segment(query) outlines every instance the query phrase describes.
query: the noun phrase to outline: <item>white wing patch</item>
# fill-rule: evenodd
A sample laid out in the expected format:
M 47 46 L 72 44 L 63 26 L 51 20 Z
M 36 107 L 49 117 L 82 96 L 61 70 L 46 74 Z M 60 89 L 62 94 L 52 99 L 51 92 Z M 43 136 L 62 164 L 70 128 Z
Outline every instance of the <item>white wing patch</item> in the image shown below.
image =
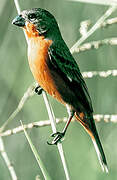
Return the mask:
M 72 78 L 70 78 L 67 74 L 67 78 L 68 78 L 70 82 L 72 82 Z

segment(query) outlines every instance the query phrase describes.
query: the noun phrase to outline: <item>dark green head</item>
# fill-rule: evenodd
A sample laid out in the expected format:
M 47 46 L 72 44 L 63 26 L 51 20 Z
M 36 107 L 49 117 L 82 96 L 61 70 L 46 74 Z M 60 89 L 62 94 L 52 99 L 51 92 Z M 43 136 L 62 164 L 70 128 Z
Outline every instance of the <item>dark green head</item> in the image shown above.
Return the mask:
M 20 15 L 16 16 L 16 17 L 13 21 L 12 23 L 20 27 L 25 27 L 26 23 L 27 22 L 31 23 L 35 25 L 36 29 L 39 33 L 39 35 L 44 35 L 46 39 L 47 38 L 52 38 L 52 37 L 60 34 L 57 22 L 56 21 L 56 20 L 52 14 L 45 10 L 40 8 L 35 8 L 33 9 L 25 10 L 20 13 Z

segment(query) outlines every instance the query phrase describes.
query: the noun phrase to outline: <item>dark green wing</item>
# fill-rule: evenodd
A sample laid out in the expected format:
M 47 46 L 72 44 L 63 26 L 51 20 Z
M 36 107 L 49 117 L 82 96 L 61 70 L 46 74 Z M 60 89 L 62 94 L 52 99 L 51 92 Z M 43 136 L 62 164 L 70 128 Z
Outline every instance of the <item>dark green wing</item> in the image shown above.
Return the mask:
M 73 96 L 74 99 L 73 100 L 74 101 L 80 102 L 78 104 L 82 106 L 85 112 L 87 112 L 92 113 L 93 111 L 91 99 L 89 95 L 87 87 L 77 64 L 70 52 L 68 48 L 64 42 L 59 41 L 58 44 L 56 41 L 56 44 L 54 43 L 51 45 L 48 51 L 49 55 L 49 60 L 51 63 L 51 65 L 60 76 L 64 79 L 64 84 L 65 82 L 67 87 L 68 86 L 72 92 L 71 94 L 75 94 Z M 72 99 L 71 101 L 72 103 Z M 67 95 L 67 92 L 66 93 Z

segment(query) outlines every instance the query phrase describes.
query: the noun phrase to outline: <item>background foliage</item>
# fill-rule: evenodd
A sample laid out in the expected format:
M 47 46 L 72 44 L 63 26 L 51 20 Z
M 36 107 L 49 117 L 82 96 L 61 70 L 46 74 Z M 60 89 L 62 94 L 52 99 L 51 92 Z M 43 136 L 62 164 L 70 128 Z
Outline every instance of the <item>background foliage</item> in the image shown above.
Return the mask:
M 5 122 L 16 107 L 20 99 L 27 88 L 34 80 L 28 66 L 27 55 L 27 45 L 22 30 L 13 26 L 11 23 L 13 18 L 17 15 L 16 9 L 13 1 L 0 0 L 0 20 L 1 24 L 0 31 L 0 105 L 0 126 Z M 117 143 L 116 139 L 117 133 L 117 125 L 113 123 L 107 123 L 103 122 L 97 123 L 98 131 L 107 157 L 109 168 L 109 174 L 102 173 L 92 142 L 80 124 L 73 122 L 70 126 L 66 135 L 63 145 L 70 173 L 71 180 L 81 179 L 86 180 L 87 176 L 91 180 L 102 179 L 104 180 L 117 179 Z M 50 11 L 56 18 L 59 24 L 63 36 L 69 48 L 80 38 L 79 27 L 80 29 L 80 22 L 89 19 L 93 25 L 106 10 L 109 7 L 89 4 L 84 4 L 76 2 L 72 2 L 61 0 L 32 0 L 25 1 L 19 0 L 22 9 L 26 9 L 36 7 L 44 8 Z M 32 180 L 39 174 L 41 179 L 43 180 L 43 177 L 34 158 L 24 135 L 24 133 L 20 133 L 12 136 L 4 137 L 5 147 L 9 157 L 15 168 L 17 176 L 22 180 Z M 116 94 L 117 90 L 117 78 L 109 76 L 108 78 L 102 78 L 96 77 L 86 80 L 93 103 L 95 114 L 117 114 L 117 98 Z M 36 129 L 34 128 L 28 131 L 46 167 L 53 180 L 65 179 L 64 173 L 58 152 L 56 146 L 48 146 L 46 142 L 51 132 L 51 127 L 44 127 Z M 73 55 L 80 66 L 81 71 L 91 71 L 100 70 L 117 69 L 116 57 L 117 57 L 117 46 L 103 46 L 96 50 L 92 49 L 92 50 Z M 48 117 L 44 102 L 42 97 L 35 95 L 26 103 L 22 111 L 18 114 L 14 120 L 7 128 L 12 128 L 20 125 L 20 118 L 25 124 L 30 122 L 49 119 Z M 117 24 L 105 28 L 102 28 L 96 31 L 87 41 L 97 40 L 106 38 L 117 37 Z M 67 116 L 66 109 L 52 98 L 50 96 L 50 100 L 54 109 L 55 115 L 60 118 L 66 116 Z M 0 179 L 5 180 L 5 179 L 10 180 L 9 173 L 1 156 L 0 157 Z M 56 127 L 60 130 L 64 126 L 64 122 Z M 117 15 L 117 10 L 110 16 L 115 18 Z

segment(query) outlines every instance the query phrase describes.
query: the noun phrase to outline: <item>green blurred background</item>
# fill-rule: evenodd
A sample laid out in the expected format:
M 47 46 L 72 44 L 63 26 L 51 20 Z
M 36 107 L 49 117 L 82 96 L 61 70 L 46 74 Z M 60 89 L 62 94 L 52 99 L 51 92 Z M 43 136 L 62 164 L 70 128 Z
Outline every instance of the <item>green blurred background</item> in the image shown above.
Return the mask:
M 19 101 L 28 87 L 34 80 L 28 66 L 27 55 L 27 45 L 22 30 L 12 25 L 11 23 L 13 19 L 17 14 L 17 12 L 13 1 L 4 0 L 0 0 L 0 78 L 0 126 L 5 122 L 17 106 Z M 117 179 L 117 124 L 111 123 L 106 123 L 102 122 L 96 124 L 98 129 L 99 134 L 107 157 L 109 169 L 109 174 L 103 173 L 101 169 L 92 143 L 89 137 L 79 123 L 75 122 L 71 123 L 63 143 L 64 150 L 70 174 L 71 180 L 87 180 L 87 178 L 91 180 L 113 180 Z M 19 0 L 21 9 L 26 9 L 36 7 L 44 8 L 50 11 L 56 18 L 59 24 L 63 36 L 69 48 L 80 38 L 79 27 L 80 29 L 80 22 L 85 20 L 90 19 L 93 25 L 97 21 L 100 16 L 104 14 L 108 7 L 74 2 L 70 2 L 63 0 L 27 0 L 29 1 Z M 41 180 L 43 180 L 42 174 L 32 153 L 23 132 L 18 134 L 3 138 L 6 151 L 16 171 L 19 180 L 33 180 L 39 174 Z M 117 78 L 109 76 L 108 78 L 102 78 L 96 77 L 86 80 L 92 100 L 95 114 L 117 114 Z M 52 132 L 51 127 L 43 127 L 35 129 L 27 130 L 41 157 L 44 164 L 53 180 L 65 180 L 65 176 L 57 148 L 54 146 L 49 146 L 45 143 Z M 79 65 L 82 72 L 87 71 L 117 69 L 117 46 L 103 46 L 96 50 L 92 50 L 73 55 L 74 56 Z M 7 129 L 11 129 L 20 125 L 20 119 L 26 124 L 31 122 L 48 119 L 48 116 L 42 96 L 35 95 L 27 101 L 23 109 L 16 117 L 12 123 L 10 123 Z M 117 36 L 117 25 L 113 25 L 106 28 L 99 29 L 86 41 L 97 40 Z M 56 117 L 62 118 L 62 117 L 67 116 L 66 109 L 52 98 L 49 97 L 53 107 Z M 11 179 L 7 168 L 1 156 L 0 157 L 0 180 L 9 180 Z M 65 124 L 64 123 L 57 125 L 57 129 L 61 130 Z M 117 15 L 117 10 L 110 16 L 115 18 Z

